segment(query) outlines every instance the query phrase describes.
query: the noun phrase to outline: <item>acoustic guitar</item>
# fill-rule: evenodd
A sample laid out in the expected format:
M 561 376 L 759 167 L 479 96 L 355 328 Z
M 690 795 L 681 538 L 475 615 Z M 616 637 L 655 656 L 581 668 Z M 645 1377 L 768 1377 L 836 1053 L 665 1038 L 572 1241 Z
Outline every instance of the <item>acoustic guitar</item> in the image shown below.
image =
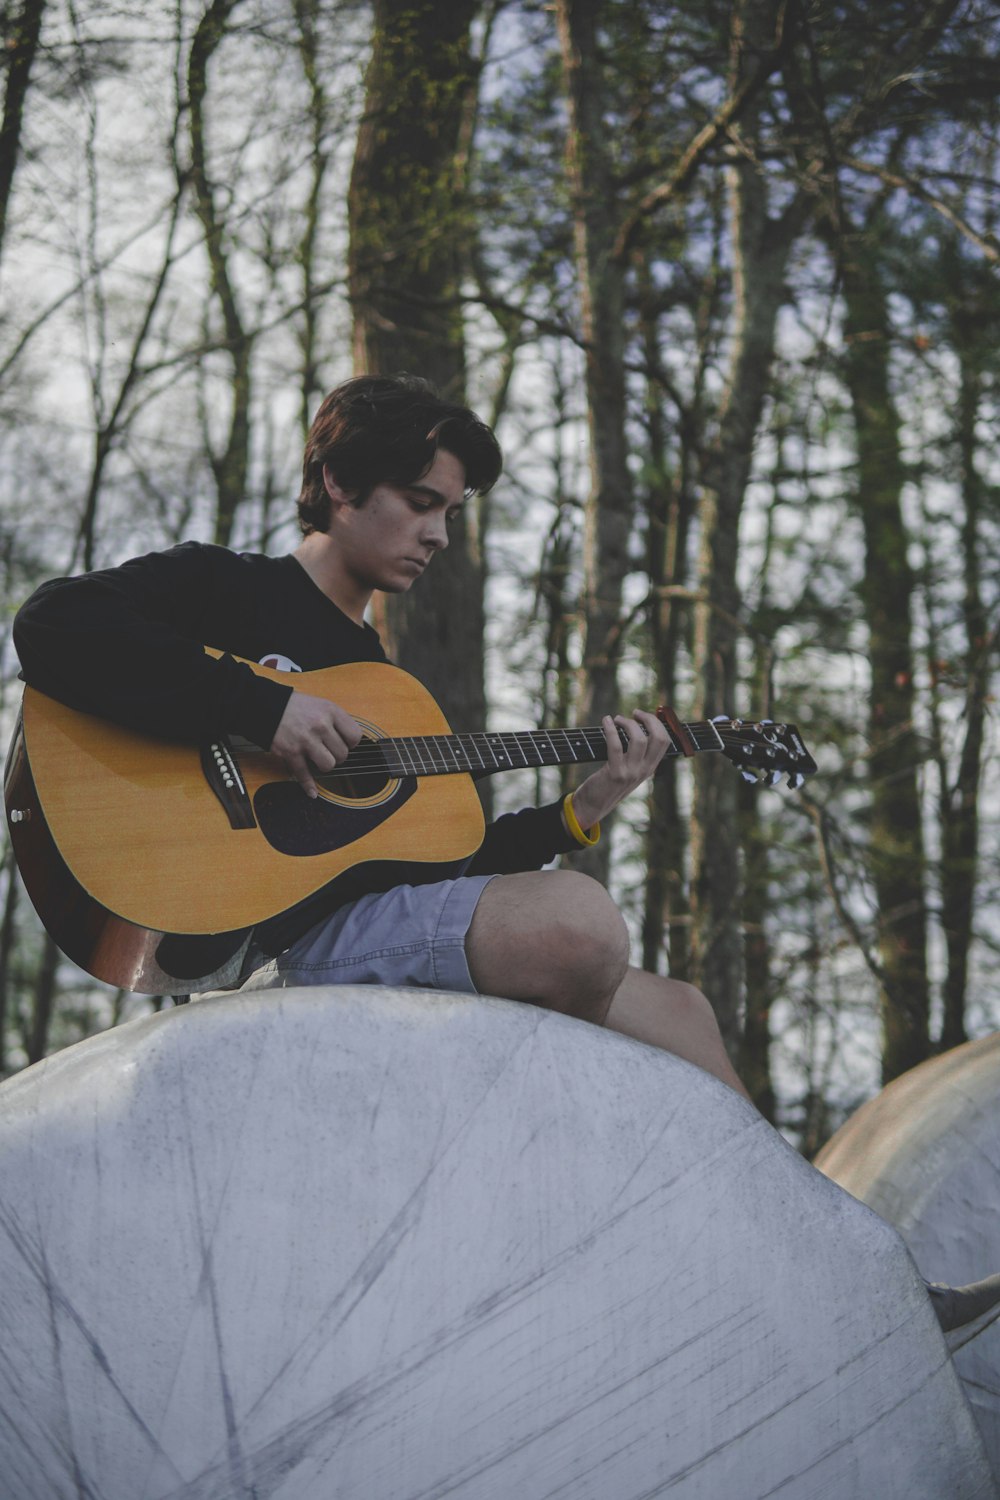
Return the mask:
M 365 738 L 333 773 L 318 776 L 319 797 L 309 799 L 276 756 L 226 735 L 198 746 L 160 741 L 70 709 L 28 686 L 6 766 L 5 801 L 13 850 L 31 900 L 56 944 L 80 967 L 105 982 L 144 993 L 171 993 L 189 970 L 164 963 L 175 938 L 186 938 L 226 936 L 291 910 L 363 864 L 394 862 L 442 866 L 445 875 L 458 871 L 481 843 L 485 823 L 473 779 L 505 770 L 603 761 L 607 751 L 601 728 L 453 734 L 432 697 L 413 677 L 390 665 L 364 663 L 293 675 L 249 663 L 257 673 L 342 705 L 361 723 Z M 798 784 L 816 768 L 794 726 L 726 719 L 685 725 L 663 709 L 674 756 L 721 752 L 753 780 L 760 772 Z M 216 964 L 206 960 L 197 973 L 209 973 Z

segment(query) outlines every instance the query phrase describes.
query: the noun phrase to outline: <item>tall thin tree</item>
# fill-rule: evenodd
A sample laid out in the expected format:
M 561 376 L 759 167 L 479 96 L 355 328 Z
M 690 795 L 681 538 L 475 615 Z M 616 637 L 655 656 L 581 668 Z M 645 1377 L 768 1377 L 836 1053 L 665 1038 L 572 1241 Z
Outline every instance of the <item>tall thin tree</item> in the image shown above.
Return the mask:
M 371 56 L 366 76 L 364 113 L 358 136 L 349 193 L 349 280 L 353 308 L 355 371 L 388 374 L 406 371 L 427 377 L 450 399 L 464 399 L 466 370 L 460 282 L 469 259 L 466 216 L 468 158 L 479 68 L 471 48 L 471 25 L 479 10 L 478 0 L 458 0 L 444 8 L 427 0 L 374 0 Z M 473 514 L 467 506 L 427 584 L 384 601 L 379 624 L 393 659 L 428 685 L 456 730 L 479 728 L 485 723 L 483 568 Z
M 10 22 L 4 38 L 6 73 L 2 118 L 0 122 L 0 254 L 2 252 L 8 221 L 8 209 L 15 175 L 21 151 L 24 111 L 33 67 L 37 53 L 47 0 L 24 0 Z
M 213 294 L 221 311 L 225 349 L 231 365 L 229 418 L 222 448 L 209 453 L 217 494 L 214 541 L 224 546 L 229 543 L 238 506 L 245 497 L 249 464 L 250 436 L 252 335 L 248 330 L 240 307 L 237 280 L 228 251 L 225 225 L 210 172 L 206 114 L 210 64 L 224 38 L 231 16 L 242 0 L 213 0 L 200 17 L 191 48 L 187 76 L 190 113 L 190 173 L 197 213 L 203 228 Z
M 625 264 L 614 252 L 620 216 L 607 119 L 607 82 L 601 54 L 600 27 L 607 10 L 604 0 L 557 0 L 556 10 L 568 111 L 566 162 L 571 195 L 582 342 L 584 346 L 590 462 L 590 486 L 585 509 L 583 620 L 583 675 L 580 711 L 585 723 L 617 710 L 623 587 L 629 567 L 629 543 L 633 525 L 634 497 L 627 461 L 625 425 Z M 610 852 L 607 840 L 589 850 L 585 863 L 592 873 L 606 879 Z

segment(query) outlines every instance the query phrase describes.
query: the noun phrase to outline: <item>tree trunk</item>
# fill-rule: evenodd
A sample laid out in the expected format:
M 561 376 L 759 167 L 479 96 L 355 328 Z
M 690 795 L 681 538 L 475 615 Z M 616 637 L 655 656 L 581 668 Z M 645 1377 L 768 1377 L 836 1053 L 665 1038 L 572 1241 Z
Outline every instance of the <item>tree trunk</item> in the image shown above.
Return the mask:
M 925 862 L 918 771 L 922 756 L 914 728 L 914 668 L 911 644 L 911 606 L 913 587 L 901 501 L 905 477 L 898 433 L 899 420 L 890 392 L 888 313 L 873 248 L 861 234 L 847 233 L 841 240 L 847 354 L 845 369 L 857 433 L 859 506 L 865 534 L 865 572 L 862 595 L 868 631 L 871 668 L 869 720 L 871 812 L 870 835 L 871 867 L 877 902 L 880 963 L 882 968 L 883 1082 L 887 1082 L 924 1060 L 929 1054 L 929 991 L 926 958 Z
M 629 569 L 628 548 L 633 521 L 633 495 L 626 461 L 624 353 L 625 271 L 614 251 L 618 226 L 617 197 L 604 104 L 605 88 L 598 44 L 598 24 L 605 0 L 557 0 L 556 6 L 569 117 L 566 158 L 573 206 L 575 251 L 585 357 L 590 457 L 590 487 L 586 505 L 584 551 L 582 722 L 593 723 L 618 709 L 618 674 L 623 583 Z M 574 862 L 603 880 L 607 878 L 610 844 L 604 840 Z
M 752 1099 L 766 1119 L 775 1121 L 776 1101 L 770 1058 L 773 985 L 768 923 L 771 910 L 770 871 L 771 850 L 769 837 L 763 822 L 759 788 L 738 779 L 739 827 L 741 854 L 744 873 L 742 911 L 745 996 L 743 1030 L 740 1043 L 738 1071 Z M 754 711 L 762 717 L 770 715 L 772 654 L 769 636 L 761 634 L 756 637 L 752 681 Z
M 6 1039 L 8 1019 L 11 1013 L 11 965 L 17 939 L 16 914 L 20 886 L 11 847 L 9 843 L 3 854 L 2 869 L 7 881 L 2 921 L 0 921 L 0 1081 L 6 1076 Z
M 651 477 L 647 521 L 647 571 L 650 588 L 649 636 L 653 672 L 659 697 L 667 706 L 676 707 L 678 661 L 688 626 L 688 603 L 677 601 L 673 591 L 687 587 L 688 540 L 695 509 L 695 496 L 691 473 L 694 434 L 682 429 L 677 473 L 669 474 L 665 416 L 656 383 L 650 382 L 647 401 L 648 467 Z M 642 966 L 650 972 L 661 972 L 664 948 L 668 957 L 667 971 L 676 978 L 687 978 L 689 963 L 689 913 L 685 876 L 688 831 L 680 808 L 677 759 L 666 760 L 651 787 L 642 927 Z M 651 306 L 653 290 L 644 259 L 641 268 L 643 291 L 643 338 L 647 366 L 655 371 L 658 361 L 658 332 Z
M 5 236 L 9 203 L 20 152 L 24 108 L 47 0 L 23 0 L 19 14 L 15 17 L 4 42 L 7 63 L 3 113 L 0 123 L 0 254 Z
M 209 449 L 217 496 L 214 541 L 220 545 L 229 545 L 237 509 L 245 496 L 249 461 L 252 339 L 245 329 L 225 246 L 225 227 L 218 214 L 213 186 L 209 177 L 204 109 L 207 91 L 209 62 L 224 37 L 230 15 L 242 0 L 214 0 L 203 15 L 195 35 L 188 67 L 188 91 L 191 115 L 191 173 L 197 211 L 204 230 L 212 287 L 222 314 L 226 349 L 232 364 L 230 413 L 225 445 L 220 453 Z
M 318 0 L 293 0 L 298 32 L 298 52 L 308 91 L 308 113 L 310 140 L 310 185 L 304 208 L 304 220 L 298 244 L 298 261 L 301 273 L 303 319 L 299 337 L 302 352 L 300 424 L 305 442 L 320 391 L 317 317 L 320 307 L 315 284 L 315 264 L 320 235 L 320 217 L 324 185 L 329 161 L 329 150 L 326 144 L 328 125 L 327 97 L 319 53 L 317 31 L 320 22 Z
M 965 730 L 956 773 L 950 787 L 947 782 L 948 760 L 943 758 L 940 806 L 942 924 L 946 941 L 947 965 L 943 989 L 942 1049 L 953 1048 L 966 1040 L 965 1007 L 979 851 L 979 802 L 992 651 L 995 645 L 983 599 L 980 532 L 985 512 L 984 486 L 976 468 L 977 439 L 976 429 L 983 392 L 977 345 L 981 347 L 982 329 L 995 325 L 992 319 L 977 325 L 974 305 L 971 317 L 953 319 L 952 332 L 960 370 L 957 440 L 963 508 L 961 539 L 964 594 L 962 608 L 965 645 L 962 671 L 965 687 L 964 720 Z
M 700 592 L 704 599 L 695 616 L 695 668 L 699 689 L 698 711 L 706 717 L 738 711 L 737 643 L 739 634 L 740 600 L 736 577 L 740 518 L 773 358 L 777 315 L 785 299 L 784 278 L 789 251 L 808 214 L 808 198 L 800 192 L 776 220 L 768 217 L 766 180 L 757 164 L 740 155 L 728 169 L 733 237 L 733 320 L 730 357 L 716 437 L 705 460 L 701 517 Z M 692 884 L 694 976 L 713 1002 L 727 1046 L 737 1046 L 743 975 L 738 779 L 723 758 L 715 756 L 696 766 L 692 837 L 693 869 Z M 749 10 L 745 33 L 742 12 L 734 18 L 732 93 L 736 90 L 747 44 L 758 50 L 774 33 L 775 6 L 765 3 Z M 744 127 L 751 137 L 757 118 L 755 105 Z
M 355 371 L 388 374 L 406 371 L 427 377 L 448 399 L 464 400 L 465 363 L 460 281 L 467 262 L 466 167 L 478 70 L 470 50 L 470 31 L 479 0 L 461 0 L 444 7 L 427 0 L 375 0 L 372 53 L 366 78 L 365 109 L 357 143 L 349 194 L 349 276 L 354 318 Z M 404 594 L 378 600 L 377 622 L 392 659 L 426 683 L 456 731 L 479 729 L 485 725 L 483 569 L 474 517 L 469 506 L 427 582 Z
M 33 1009 L 29 1033 L 26 1039 L 27 1064 L 34 1064 L 45 1057 L 48 1045 L 48 1037 L 56 991 L 56 979 L 60 957 L 59 949 L 47 932 L 43 939 L 41 956 L 35 979 L 33 998 Z

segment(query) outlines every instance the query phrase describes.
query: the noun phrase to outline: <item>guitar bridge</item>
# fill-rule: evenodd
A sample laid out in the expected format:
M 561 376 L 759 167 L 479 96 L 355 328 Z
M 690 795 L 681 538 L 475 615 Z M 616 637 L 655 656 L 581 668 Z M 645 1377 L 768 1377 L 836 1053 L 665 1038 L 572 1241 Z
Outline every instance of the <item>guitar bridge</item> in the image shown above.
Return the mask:
M 222 736 L 202 745 L 200 753 L 201 766 L 210 787 L 222 806 L 234 830 L 253 828 L 257 826 L 251 802 L 235 756 L 228 740 Z

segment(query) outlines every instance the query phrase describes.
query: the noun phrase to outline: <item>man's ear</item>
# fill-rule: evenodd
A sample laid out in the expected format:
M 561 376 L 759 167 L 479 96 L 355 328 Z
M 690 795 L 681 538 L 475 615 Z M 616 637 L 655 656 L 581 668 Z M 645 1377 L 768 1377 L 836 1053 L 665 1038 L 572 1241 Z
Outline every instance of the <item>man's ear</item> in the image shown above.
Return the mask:
M 322 471 L 325 490 L 332 503 L 336 505 L 351 505 L 354 498 L 354 492 L 347 492 L 340 486 L 329 464 L 324 464 Z

